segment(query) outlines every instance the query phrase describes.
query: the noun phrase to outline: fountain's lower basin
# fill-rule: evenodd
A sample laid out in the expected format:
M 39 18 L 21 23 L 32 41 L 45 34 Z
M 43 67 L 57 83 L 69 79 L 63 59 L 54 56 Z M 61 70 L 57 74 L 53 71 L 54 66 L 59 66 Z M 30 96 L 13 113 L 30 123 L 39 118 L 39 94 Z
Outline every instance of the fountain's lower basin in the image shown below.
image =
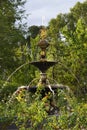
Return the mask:
M 37 86 L 29 86 L 31 87 L 27 86 L 22 86 L 17 90 L 19 91 L 23 90 L 27 90 L 33 94 L 34 93 L 37 91 Z M 51 105 L 49 112 L 48 111 L 49 116 L 53 115 L 58 116 L 58 113 L 59 109 L 55 104 L 53 107 L 53 104 L 49 104 Z M 66 87 L 62 85 L 53 84 L 55 85 L 50 85 L 53 91 L 56 93 L 58 89 L 66 89 Z M 9 123 L 6 128 L 8 129 L 6 130 L 18 130 L 18 129 L 15 124 L 11 124 Z M 42 94 L 45 92 L 43 91 L 48 92 L 50 91 L 50 90 L 48 86 L 46 86 L 45 85 L 44 90 L 42 90 Z M 4 130 L 3 129 L 4 124 L 0 122 L 0 130 Z M 28 127 L 30 124 L 31 123 L 28 123 Z M 6 121 L 5 125 L 7 123 Z M 39 130 L 41 130 L 40 128 Z M 52 101 L 52 100 L 51 99 L 51 101 Z M 6 117 L 5 116 L 5 118 L 6 118 Z
M 52 90 L 55 92 L 59 89 L 65 89 L 65 87 L 64 86 L 54 85 L 50 85 Z M 30 92 L 35 93 L 37 90 L 37 86 L 31 86 L 33 87 L 29 87 L 28 90 Z M 44 86 L 44 89 L 42 89 L 46 92 L 49 92 L 50 90 L 48 86 Z

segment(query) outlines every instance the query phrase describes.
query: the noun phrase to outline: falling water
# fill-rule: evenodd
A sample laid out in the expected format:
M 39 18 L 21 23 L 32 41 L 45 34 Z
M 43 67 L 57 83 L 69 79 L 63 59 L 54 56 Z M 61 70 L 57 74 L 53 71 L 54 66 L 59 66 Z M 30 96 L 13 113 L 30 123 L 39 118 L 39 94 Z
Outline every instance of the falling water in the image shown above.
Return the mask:
M 52 93 L 53 95 L 54 98 L 54 94 L 55 94 L 52 88 L 51 89 L 51 85 L 49 83 L 48 87 Z

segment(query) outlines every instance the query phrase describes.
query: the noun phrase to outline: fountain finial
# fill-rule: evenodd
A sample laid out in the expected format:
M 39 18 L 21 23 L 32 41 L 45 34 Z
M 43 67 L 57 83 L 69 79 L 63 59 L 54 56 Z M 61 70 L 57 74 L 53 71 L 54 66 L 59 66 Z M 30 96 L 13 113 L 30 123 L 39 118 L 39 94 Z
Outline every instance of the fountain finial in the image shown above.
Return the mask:
M 47 32 L 45 27 L 43 27 L 40 31 L 40 36 L 43 41 L 44 38 L 45 40 L 47 36 Z

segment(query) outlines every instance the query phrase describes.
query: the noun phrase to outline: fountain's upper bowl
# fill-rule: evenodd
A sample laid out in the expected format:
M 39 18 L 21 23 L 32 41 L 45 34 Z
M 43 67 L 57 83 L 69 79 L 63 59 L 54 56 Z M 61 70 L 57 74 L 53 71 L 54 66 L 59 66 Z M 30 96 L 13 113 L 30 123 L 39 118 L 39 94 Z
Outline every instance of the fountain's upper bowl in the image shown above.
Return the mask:
M 50 67 L 54 66 L 57 62 L 58 61 L 37 61 L 29 63 L 33 65 L 36 67 L 43 73 L 45 73 Z

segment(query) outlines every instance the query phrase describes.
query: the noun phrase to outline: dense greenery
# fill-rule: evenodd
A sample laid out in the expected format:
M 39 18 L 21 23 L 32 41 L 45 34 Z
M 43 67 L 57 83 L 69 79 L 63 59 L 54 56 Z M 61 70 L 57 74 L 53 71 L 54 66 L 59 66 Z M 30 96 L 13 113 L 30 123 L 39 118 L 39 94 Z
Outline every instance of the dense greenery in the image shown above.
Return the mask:
M 87 62 L 87 21 L 85 15 L 86 11 L 87 1 L 86 1 L 82 4 L 78 2 L 75 6 L 75 7 L 71 9 L 70 13 L 66 14 L 62 14 L 58 15 L 56 19 L 52 19 L 49 24 L 49 28 L 48 32 L 51 39 L 51 41 L 54 47 L 54 52 L 56 53 L 53 53 L 54 57 L 55 58 L 59 61 L 59 65 L 56 66 L 54 70 L 54 75 L 56 79 L 59 83 L 61 83 L 69 85 L 74 92 L 77 93 L 77 96 L 86 96 L 87 88 L 86 89 L 87 85 L 87 68 L 86 70 Z M 82 11 L 82 15 L 81 13 Z
M 1 129 L 6 130 L 8 125 L 13 123 L 17 126 L 19 130 L 39 130 L 37 129 L 46 130 L 78 130 L 87 129 L 87 69 L 87 15 L 86 17 L 87 11 L 87 0 L 82 3 L 78 2 L 70 11 L 69 13 L 65 14 L 59 14 L 55 19 L 51 19 L 48 25 L 47 30 L 47 39 L 50 44 L 50 46 L 47 52 L 47 56 L 48 60 L 57 60 L 58 64 L 52 68 L 48 70 L 47 74 L 59 83 L 69 87 L 65 89 L 58 89 L 56 92 L 55 97 L 53 97 L 52 92 L 46 93 L 44 97 L 41 94 L 43 86 L 38 85 L 37 90 L 35 94 L 33 94 L 22 89 L 16 91 L 19 86 L 24 85 L 29 85 L 33 78 L 39 78 L 39 71 L 28 63 L 39 59 L 39 54 L 40 50 L 36 46 L 40 38 L 40 32 L 41 26 L 30 26 L 27 33 L 25 29 L 26 25 L 21 23 L 21 19 L 23 18 L 24 11 L 22 7 L 26 1 L 20 0 L 5 0 L 7 1 L 0 0 L 0 112 L 0 122 L 3 124 Z M 52 107 L 58 108 L 58 114 L 49 115 L 49 111 L 54 109 L 50 107 Z M 49 102 L 51 98 L 51 103 Z M 29 126 L 27 125 L 29 122 Z

